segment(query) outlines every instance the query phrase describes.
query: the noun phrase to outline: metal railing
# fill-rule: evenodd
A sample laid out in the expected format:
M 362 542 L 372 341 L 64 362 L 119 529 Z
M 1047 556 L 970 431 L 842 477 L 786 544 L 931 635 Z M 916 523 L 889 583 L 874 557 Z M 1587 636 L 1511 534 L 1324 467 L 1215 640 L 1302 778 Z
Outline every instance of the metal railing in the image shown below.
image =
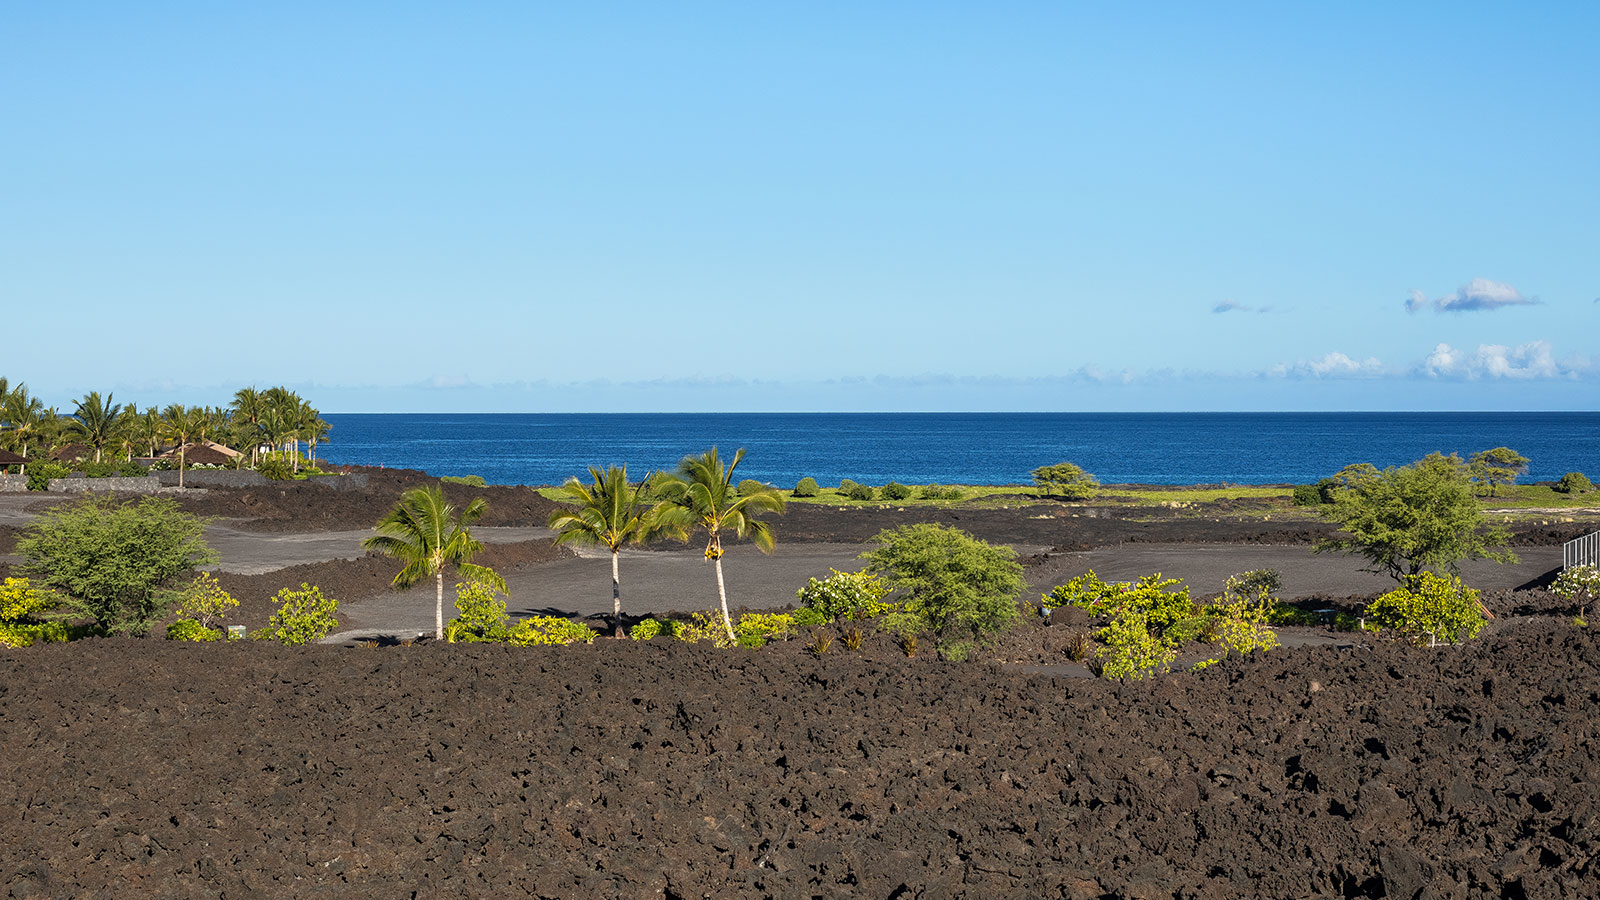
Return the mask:
M 1563 548 L 1563 570 L 1583 565 L 1600 567 L 1600 530 L 1564 543 Z

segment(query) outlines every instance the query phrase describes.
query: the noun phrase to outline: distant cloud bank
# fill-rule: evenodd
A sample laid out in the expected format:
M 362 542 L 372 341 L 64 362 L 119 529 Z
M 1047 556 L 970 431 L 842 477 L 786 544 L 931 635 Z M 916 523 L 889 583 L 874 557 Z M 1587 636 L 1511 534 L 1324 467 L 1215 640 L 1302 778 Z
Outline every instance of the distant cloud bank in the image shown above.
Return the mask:
M 1482 278 L 1476 278 L 1453 293 L 1430 301 L 1421 290 L 1412 290 L 1406 304 L 1407 311 L 1412 313 L 1431 307 L 1436 312 L 1459 312 L 1492 310 L 1508 306 L 1535 305 L 1540 302 L 1537 298 L 1527 297 L 1511 285 Z
M 1473 352 L 1455 348 L 1447 343 L 1440 343 L 1419 367 L 1418 373 L 1431 378 L 1484 379 L 1539 379 L 1577 377 L 1589 368 L 1587 361 L 1558 362 L 1554 357 L 1550 344 L 1544 341 L 1534 341 L 1513 347 L 1502 345 L 1481 345 Z
M 1211 312 L 1217 314 L 1232 312 L 1248 312 L 1265 313 L 1271 310 L 1270 306 L 1253 307 L 1230 299 L 1222 301 L 1213 306 Z
M 1300 361 L 1290 364 L 1280 364 L 1269 369 L 1267 374 L 1274 377 L 1300 378 L 1363 377 L 1382 375 L 1386 372 L 1381 361 L 1374 357 L 1358 360 L 1340 352 L 1330 352 L 1317 359 Z

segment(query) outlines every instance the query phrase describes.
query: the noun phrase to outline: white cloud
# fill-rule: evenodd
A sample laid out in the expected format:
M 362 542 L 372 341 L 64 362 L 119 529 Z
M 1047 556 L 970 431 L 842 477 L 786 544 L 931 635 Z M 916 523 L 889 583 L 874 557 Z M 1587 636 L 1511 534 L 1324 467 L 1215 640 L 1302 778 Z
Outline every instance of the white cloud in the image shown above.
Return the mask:
M 1279 364 L 1269 369 L 1267 373 L 1274 377 L 1299 378 L 1313 378 L 1369 377 L 1384 374 L 1385 370 L 1380 360 L 1373 356 L 1358 360 L 1335 350 L 1315 359 L 1298 361 L 1291 364 Z
M 1269 312 L 1272 308 L 1271 306 L 1254 307 L 1229 299 L 1218 303 L 1212 307 L 1212 313 L 1219 314 L 1237 311 L 1263 313 Z
M 1587 368 L 1586 362 L 1579 360 L 1563 364 L 1556 362 L 1549 342 L 1533 341 L 1513 347 L 1485 344 L 1472 351 L 1456 348 L 1447 343 L 1439 343 L 1418 368 L 1419 373 L 1431 378 L 1486 379 L 1543 379 L 1575 376 Z
M 1408 312 L 1414 312 L 1432 306 L 1436 312 L 1456 312 L 1492 310 L 1508 306 L 1534 305 L 1540 302 L 1537 298 L 1525 296 L 1513 286 L 1487 279 L 1477 278 L 1452 293 L 1429 301 L 1424 293 L 1418 290 L 1411 290 L 1405 305 Z

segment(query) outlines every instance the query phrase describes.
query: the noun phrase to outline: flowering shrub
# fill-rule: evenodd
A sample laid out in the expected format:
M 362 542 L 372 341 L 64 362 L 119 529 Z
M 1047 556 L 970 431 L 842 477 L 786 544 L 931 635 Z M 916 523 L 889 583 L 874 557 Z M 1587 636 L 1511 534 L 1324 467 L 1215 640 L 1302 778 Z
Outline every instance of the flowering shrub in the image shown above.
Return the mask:
M 1459 579 L 1425 571 L 1417 575 L 1405 576 L 1401 587 L 1382 595 L 1367 608 L 1366 617 L 1381 627 L 1396 630 L 1402 637 L 1420 644 L 1425 636 L 1430 646 L 1441 640 L 1453 644 L 1475 637 L 1486 623 L 1478 591 L 1465 587 Z
M 1577 619 L 1577 624 L 1583 624 L 1587 606 L 1600 596 L 1600 568 L 1588 565 L 1581 565 L 1564 570 L 1551 586 L 1551 591 L 1569 601 L 1576 602 L 1580 607 Z
M 879 577 L 865 571 L 847 573 L 831 569 L 832 574 L 824 579 L 810 578 L 806 586 L 796 593 L 802 605 L 823 615 L 827 620 L 871 618 L 892 610 L 896 606 L 881 602 L 889 590 Z

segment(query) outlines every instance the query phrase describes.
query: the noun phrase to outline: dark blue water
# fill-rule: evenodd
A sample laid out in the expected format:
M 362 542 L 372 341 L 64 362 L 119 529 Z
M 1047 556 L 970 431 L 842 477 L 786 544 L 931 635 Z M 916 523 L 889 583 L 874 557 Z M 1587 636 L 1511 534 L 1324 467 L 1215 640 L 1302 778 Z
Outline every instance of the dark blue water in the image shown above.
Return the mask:
M 830 487 L 844 477 L 875 485 L 895 479 L 904 483 L 1006 484 L 1028 482 L 1031 468 L 1064 460 L 1076 462 L 1105 482 L 1192 483 L 1306 483 L 1353 463 L 1369 462 L 1381 467 L 1407 463 L 1434 451 L 1468 453 L 1508 445 L 1532 459 L 1526 480 L 1554 479 L 1571 470 L 1600 476 L 1600 412 L 1530 413 L 1098 413 L 893 414 L 328 414 L 333 440 L 318 449 L 329 461 L 421 469 L 436 475 L 481 475 L 494 484 L 556 484 L 592 465 L 626 464 L 632 474 L 673 466 L 685 455 L 720 446 L 727 455 L 740 446 L 749 451 L 738 474 L 788 487 L 807 475 Z

